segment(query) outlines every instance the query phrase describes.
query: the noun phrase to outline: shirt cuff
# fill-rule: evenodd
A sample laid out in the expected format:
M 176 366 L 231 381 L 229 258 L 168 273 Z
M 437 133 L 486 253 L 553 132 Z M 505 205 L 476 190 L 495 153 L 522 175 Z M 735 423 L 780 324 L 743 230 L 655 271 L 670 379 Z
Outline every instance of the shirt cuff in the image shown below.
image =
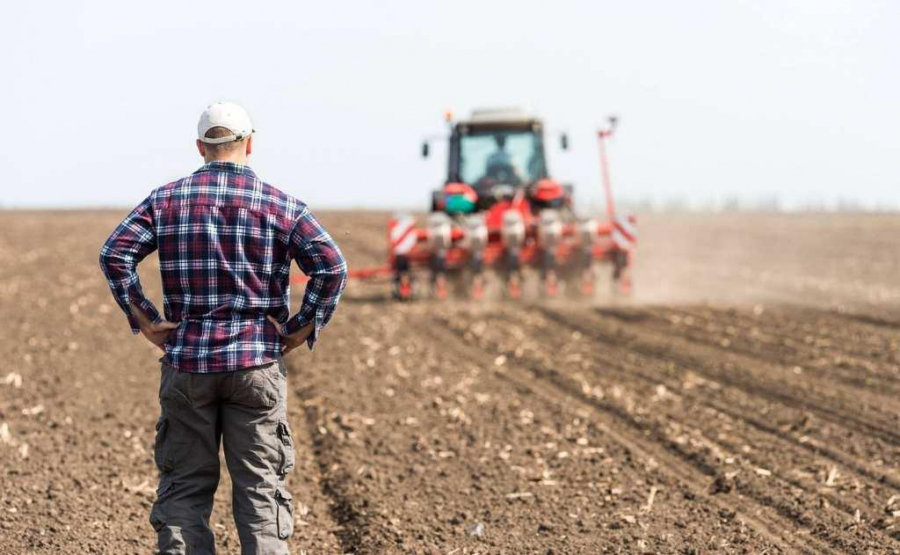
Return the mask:
M 162 318 L 155 306 L 147 298 L 142 295 L 138 296 L 130 295 L 127 291 L 123 297 L 121 307 L 125 313 L 131 328 L 132 334 L 136 335 L 140 333 L 140 327 L 137 320 L 132 311 L 131 304 L 133 303 L 137 306 L 155 323 L 161 322 Z
M 321 329 L 324 318 L 321 310 L 316 310 L 311 318 L 307 313 L 305 315 L 301 309 L 301 312 L 291 318 L 282 326 L 281 331 L 282 335 L 290 335 L 298 331 L 305 326 L 312 322 L 314 323 L 312 331 L 306 341 L 310 351 L 312 351 L 317 340 Z

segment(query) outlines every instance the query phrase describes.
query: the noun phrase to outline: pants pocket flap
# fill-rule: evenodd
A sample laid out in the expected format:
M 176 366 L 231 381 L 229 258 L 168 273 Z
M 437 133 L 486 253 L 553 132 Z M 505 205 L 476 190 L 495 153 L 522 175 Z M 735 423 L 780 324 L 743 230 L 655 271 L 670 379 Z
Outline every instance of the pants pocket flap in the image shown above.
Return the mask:
M 280 441 L 281 459 L 278 473 L 283 476 L 292 471 L 295 465 L 295 453 L 289 425 L 284 421 L 280 421 L 277 426 L 277 434 Z
M 154 461 L 158 469 L 162 472 L 167 472 L 171 470 L 171 461 L 168 455 L 168 451 L 169 422 L 167 416 L 161 416 L 156 423 L 156 434 L 154 442 Z
M 293 514 L 292 497 L 289 492 L 280 489 L 275 492 L 277 516 L 277 529 L 278 537 L 283 540 L 287 539 L 292 535 L 294 523 L 293 520 Z

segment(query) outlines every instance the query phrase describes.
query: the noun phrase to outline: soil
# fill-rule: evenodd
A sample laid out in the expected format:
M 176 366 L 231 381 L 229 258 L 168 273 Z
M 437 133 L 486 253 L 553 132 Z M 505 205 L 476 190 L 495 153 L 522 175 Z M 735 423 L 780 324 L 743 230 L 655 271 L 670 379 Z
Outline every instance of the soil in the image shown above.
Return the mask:
M 850 215 L 786 216 L 669 216 L 642 219 L 633 298 L 600 295 L 596 300 L 444 301 L 392 302 L 385 283 L 353 283 L 316 351 L 291 354 L 289 412 L 299 462 L 288 483 L 295 500 L 294 553 L 899 553 L 900 541 L 900 253 L 895 245 L 900 227 L 897 217 Z M 158 405 L 159 356 L 147 342 L 131 336 L 96 266 L 99 246 L 124 213 L 118 211 L 4 212 L 0 219 L 0 553 L 149 553 L 156 542 L 147 518 L 157 485 L 151 450 Z M 383 263 L 386 214 L 370 212 L 321 214 L 354 268 Z M 212 518 L 221 553 L 240 553 L 230 513 L 230 484 L 225 471 Z M 156 261 L 151 257 L 140 266 L 146 291 L 160 300 Z

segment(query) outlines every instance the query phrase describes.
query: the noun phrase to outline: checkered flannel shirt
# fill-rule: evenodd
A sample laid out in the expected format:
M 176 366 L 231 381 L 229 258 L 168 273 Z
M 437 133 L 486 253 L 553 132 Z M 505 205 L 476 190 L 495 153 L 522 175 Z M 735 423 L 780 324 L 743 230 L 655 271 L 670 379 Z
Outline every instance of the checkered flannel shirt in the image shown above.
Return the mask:
M 181 323 L 166 340 L 164 361 L 180 370 L 200 373 L 238 370 L 271 362 L 280 357 L 281 338 L 276 327 L 266 319 L 269 314 L 282 323 L 281 332 L 290 334 L 311 322 L 315 324 L 307 342 L 310 350 L 332 315 L 346 282 L 347 265 L 338 247 L 304 203 L 261 181 L 248 166 L 227 162 L 211 162 L 185 178 L 156 189 L 124 219 L 101 248 L 100 263 L 116 301 L 126 315 L 135 335 L 140 330 L 131 308 L 132 303 L 156 322 L 163 321 L 154 304 L 144 296 L 135 266 L 151 252 L 158 250 L 166 320 Z M 291 259 L 309 277 L 300 312 L 289 318 Z

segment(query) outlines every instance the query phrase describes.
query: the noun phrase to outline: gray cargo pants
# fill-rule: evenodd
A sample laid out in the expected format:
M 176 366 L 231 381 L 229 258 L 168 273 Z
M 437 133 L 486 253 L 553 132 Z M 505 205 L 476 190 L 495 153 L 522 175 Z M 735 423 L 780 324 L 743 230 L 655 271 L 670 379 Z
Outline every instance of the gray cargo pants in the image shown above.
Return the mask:
M 211 555 L 216 553 L 214 535 L 208 524 L 220 475 L 219 446 L 223 442 L 226 462 L 233 484 L 233 516 L 240 538 L 242 555 L 289 555 L 287 540 L 293 529 L 291 496 L 285 489 L 284 477 L 294 466 L 294 450 L 286 415 L 286 372 L 282 361 L 258 367 L 231 372 L 204 374 L 182 372 L 163 363 L 160 387 L 161 415 L 157 424 L 154 458 L 160 472 L 160 483 L 149 520 L 158 534 L 159 554 L 164 555 Z

